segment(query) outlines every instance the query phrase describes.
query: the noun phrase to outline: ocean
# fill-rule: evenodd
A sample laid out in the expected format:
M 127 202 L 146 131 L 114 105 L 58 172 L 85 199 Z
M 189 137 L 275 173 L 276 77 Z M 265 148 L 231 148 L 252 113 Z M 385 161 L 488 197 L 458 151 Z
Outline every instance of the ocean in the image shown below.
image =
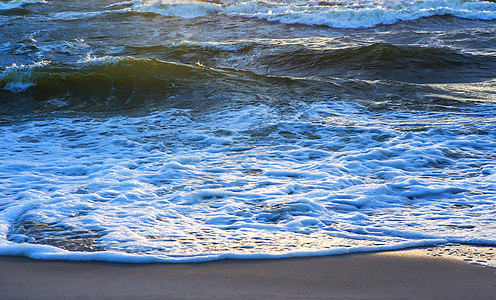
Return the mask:
M 0 255 L 24 256 L 37 259 L 86 260 L 126 262 L 196 262 L 223 259 L 282 258 L 393 250 L 419 247 L 496 246 L 496 2 L 466 0 L 348 0 L 326 1 L 281 0 L 84 0 L 0 1 Z

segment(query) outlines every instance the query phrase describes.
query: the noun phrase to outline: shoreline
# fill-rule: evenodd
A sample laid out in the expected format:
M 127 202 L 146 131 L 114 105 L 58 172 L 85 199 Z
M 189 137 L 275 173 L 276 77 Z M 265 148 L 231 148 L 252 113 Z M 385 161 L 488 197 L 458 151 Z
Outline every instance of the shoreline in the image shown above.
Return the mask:
M 33 260 L 28 258 L 0 256 L 0 299 L 7 299 L 282 299 L 461 299 L 492 299 L 496 293 L 496 269 L 473 264 L 453 257 L 432 255 L 427 248 L 396 251 L 339 255 L 333 256 L 260 260 L 226 260 L 198 263 L 162 263 L 140 264 L 97 262 L 51 261 Z

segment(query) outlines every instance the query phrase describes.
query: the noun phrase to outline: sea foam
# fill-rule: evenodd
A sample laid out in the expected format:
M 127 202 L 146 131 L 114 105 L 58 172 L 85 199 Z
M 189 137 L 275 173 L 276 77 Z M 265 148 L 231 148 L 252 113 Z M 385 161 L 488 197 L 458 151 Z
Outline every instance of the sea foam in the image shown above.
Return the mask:
M 364 108 L 353 104 L 334 101 L 311 104 L 296 102 L 283 109 L 262 105 L 249 105 L 200 115 L 185 109 L 173 109 L 139 117 L 72 117 L 2 123 L 0 139 L 0 154 L 4 159 L 0 172 L 4 180 L 0 184 L 0 255 L 22 255 L 42 259 L 97 260 L 136 262 L 173 262 L 202 261 L 226 258 L 274 258 L 389 250 L 449 243 L 496 245 L 493 208 L 496 197 L 495 163 L 491 156 L 496 146 L 494 134 L 494 105 L 487 103 L 447 115 L 441 112 L 424 113 L 404 112 L 369 113 Z M 473 131 L 474 119 L 478 120 L 477 131 Z
M 42 3 L 47 3 L 47 2 L 43 0 L 33 1 L 17 0 L 13 0 L 15 1 L 11 1 L 3 2 L 5 1 L 0 2 L 0 10 L 8 10 L 18 8 L 23 6 L 27 4 Z
M 306 4 L 299 1 L 236 1 L 220 2 L 220 4 L 190 0 L 180 1 L 160 0 L 158 1 L 133 1 L 131 9 L 143 12 L 151 12 L 168 16 L 173 16 L 191 18 L 221 13 L 233 17 L 237 16 L 242 17 L 255 18 L 289 24 L 321 25 L 338 28 L 365 28 L 383 24 L 393 24 L 400 21 L 409 21 L 427 17 L 447 15 L 468 19 L 479 20 L 496 20 L 496 4 L 491 2 L 450 0 L 446 1 L 434 0 L 419 1 L 381 2 L 374 1 L 344 2 L 337 4 L 327 4 L 322 2 L 310 4 Z
M 222 10 L 222 5 L 206 2 L 199 2 L 192 0 L 160 0 L 158 1 L 133 1 L 133 9 L 142 12 L 153 12 L 168 16 L 173 16 L 187 18 L 192 18 L 210 15 L 221 12 Z

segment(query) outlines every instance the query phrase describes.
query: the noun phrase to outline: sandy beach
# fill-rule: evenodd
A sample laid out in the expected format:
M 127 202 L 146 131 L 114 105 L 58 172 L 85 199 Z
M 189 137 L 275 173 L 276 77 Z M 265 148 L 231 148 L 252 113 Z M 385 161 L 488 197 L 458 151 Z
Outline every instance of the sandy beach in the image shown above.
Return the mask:
M 42 261 L 16 257 L 0 257 L 0 299 L 6 299 L 493 299 L 496 292 L 496 269 L 479 266 L 448 257 L 436 257 L 427 254 L 427 249 L 405 251 L 277 260 L 238 260 L 191 264 L 127 264 L 92 262 Z

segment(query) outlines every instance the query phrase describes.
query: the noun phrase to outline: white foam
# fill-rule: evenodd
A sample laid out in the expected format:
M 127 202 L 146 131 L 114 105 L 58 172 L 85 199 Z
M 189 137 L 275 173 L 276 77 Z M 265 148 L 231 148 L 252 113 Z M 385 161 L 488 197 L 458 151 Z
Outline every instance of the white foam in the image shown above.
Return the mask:
M 92 55 L 88 53 L 87 53 L 81 57 L 77 62 L 77 63 L 82 64 L 88 66 L 94 65 L 103 66 L 108 66 L 115 65 L 122 61 L 126 59 L 125 57 L 115 56 L 100 56 Z
M 327 250 L 274 253 L 233 253 L 211 254 L 199 255 L 191 257 L 176 255 L 144 255 L 129 253 L 124 253 L 115 251 L 97 252 L 71 252 L 62 250 L 51 246 L 30 244 L 15 244 L 3 241 L 0 241 L 0 255 L 17 256 L 25 256 L 33 259 L 52 260 L 87 261 L 98 261 L 132 263 L 194 263 L 228 259 L 272 259 L 336 255 L 371 252 L 399 250 L 408 248 L 434 246 L 444 243 L 444 240 L 418 240 L 420 241 L 402 243 L 390 246 L 359 247 L 337 248 Z
M 15 63 L 11 65 L 6 67 L 0 74 L 0 82 L 4 82 L 4 86 L 3 89 L 16 93 L 24 92 L 31 87 L 36 85 L 33 78 L 33 71 L 38 68 L 41 68 L 46 66 L 51 63 L 48 61 L 40 61 L 28 65 L 20 64 Z
M 55 13 L 51 15 L 51 18 L 55 20 L 67 20 L 65 21 L 74 20 L 78 20 L 92 18 L 97 16 L 106 14 L 111 12 L 113 11 L 107 11 L 103 10 L 105 11 L 82 12 L 63 12 Z
M 250 0 L 238 1 L 227 1 L 222 4 L 215 4 L 202 1 L 184 0 L 159 0 L 157 1 L 133 1 L 131 9 L 143 12 L 152 12 L 168 16 L 173 16 L 189 18 L 198 17 L 221 13 L 230 16 L 237 16 L 262 19 L 288 24 L 322 25 L 339 28 L 364 28 L 371 27 L 381 24 L 391 24 L 401 21 L 406 21 L 439 15 L 451 15 L 462 18 L 478 20 L 496 20 L 496 4 L 489 2 L 450 0 L 400 1 L 396 2 L 380 1 L 341 2 L 337 5 L 321 5 L 317 2 L 309 3 L 298 1 L 254 1 Z
M 0 10 L 8 10 L 21 7 L 27 4 L 41 3 L 45 3 L 47 2 L 43 0 L 33 1 L 15 0 L 13 1 L 3 2 L 0 2 Z
M 174 43 L 170 45 L 171 48 L 175 48 L 183 46 L 192 47 L 197 47 L 203 50 L 215 51 L 230 52 L 237 52 L 249 48 L 255 44 L 252 42 L 241 42 L 237 41 L 233 42 L 206 42 L 202 43 L 189 41 L 182 41 L 180 42 Z
M 226 258 L 271 258 L 399 249 L 407 247 L 456 243 L 496 245 L 494 206 L 496 199 L 496 163 L 491 157 L 495 149 L 494 104 L 487 103 L 477 104 L 458 113 L 401 112 L 369 113 L 360 106 L 334 101 L 309 104 L 296 102 L 282 111 L 265 105 L 246 106 L 199 115 L 186 110 L 170 110 L 143 117 L 73 118 L 50 118 L 15 123 L 3 122 L 0 128 L 0 154 L 4 163 L 0 165 L 0 255 L 21 255 L 43 259 L 98 260 L 137 262 L 167 261 L 172 262 L 199 261 Z M 93 244 L 99 252 L 77 252 L 58 249 L 48 244 L 77 242 L 78 238 Z M 424 131 L 413 130 L 420 125 Z
M 156 1 L 133 1 L 133 9 L 142 12 L 151 12 L 158 13 L 163 15 L 187 18 L 194 18 L 218 13 L 222 11 L 222 6 L 217 4 L 205 2 L 197 2 L 193 0 L 160 0 Z

